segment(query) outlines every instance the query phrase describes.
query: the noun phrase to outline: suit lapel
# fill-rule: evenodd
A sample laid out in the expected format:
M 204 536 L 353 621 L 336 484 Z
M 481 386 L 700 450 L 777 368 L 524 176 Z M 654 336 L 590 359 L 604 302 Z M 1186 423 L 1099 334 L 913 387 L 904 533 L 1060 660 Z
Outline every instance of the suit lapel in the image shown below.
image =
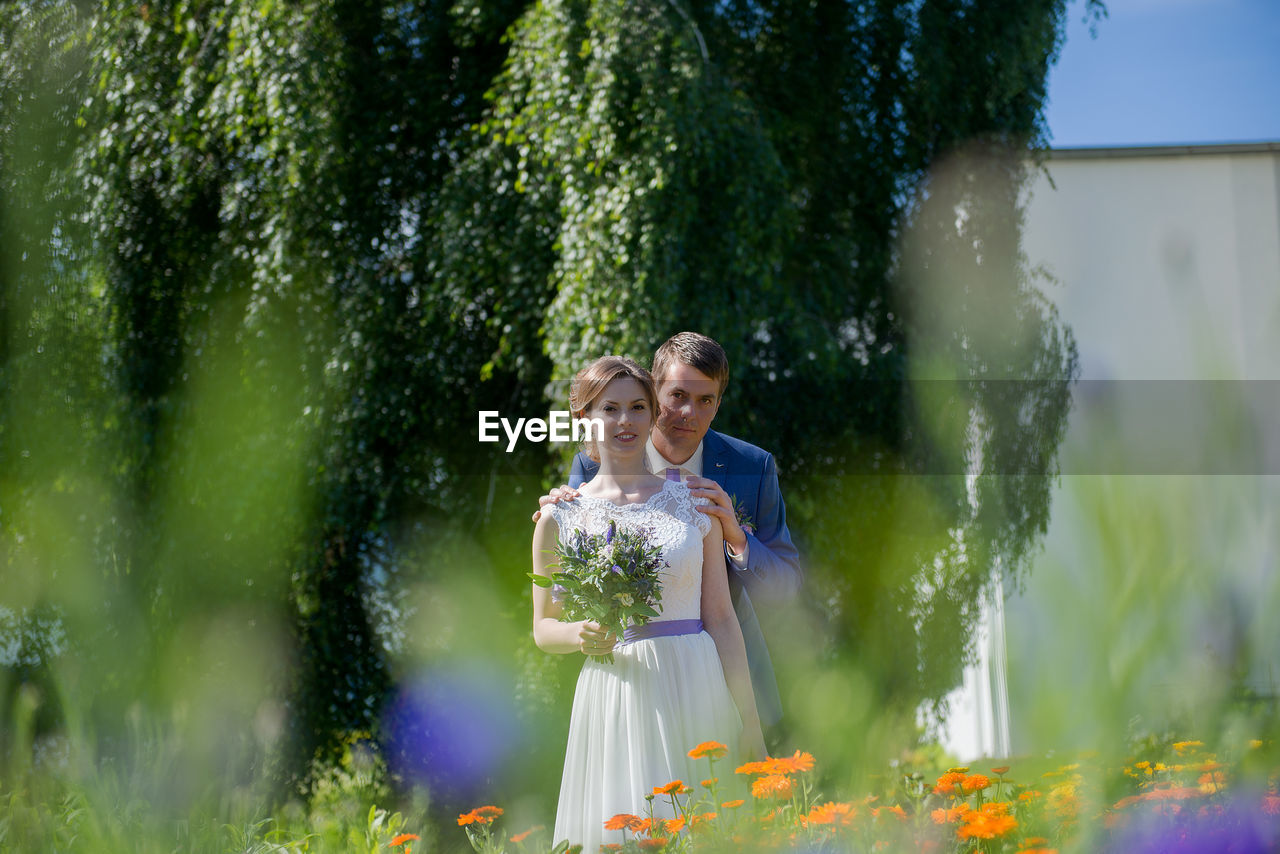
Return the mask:
M 708 477 L 727 490 L 726 475 L 728 470 L 727 459 L 729 448 L 717 432 L 709 430 L 704 439 L 704 447 L 703 476 Z

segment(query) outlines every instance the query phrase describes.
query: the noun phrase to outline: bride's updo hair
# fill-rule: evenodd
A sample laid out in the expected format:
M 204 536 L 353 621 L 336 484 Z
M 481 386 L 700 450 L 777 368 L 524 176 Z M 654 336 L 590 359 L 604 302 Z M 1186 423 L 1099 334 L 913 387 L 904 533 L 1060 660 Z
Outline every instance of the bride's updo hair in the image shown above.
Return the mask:
M 631 377 L 640 384 L 649 405 L 652 418 L 657 419 L 657 397 L 655 383 L 650 373 L 633 360 L 622 356 L 610 355 L 598 358 L 577 373 L 571 382 L 569 395 L 570 409 L 574 418 L 583 418 L 610 382 L 621 377 Z M 599 455 L 594 441 L 590 440 L 582 442 L 582 449 L 592 461 L 599 462 Z

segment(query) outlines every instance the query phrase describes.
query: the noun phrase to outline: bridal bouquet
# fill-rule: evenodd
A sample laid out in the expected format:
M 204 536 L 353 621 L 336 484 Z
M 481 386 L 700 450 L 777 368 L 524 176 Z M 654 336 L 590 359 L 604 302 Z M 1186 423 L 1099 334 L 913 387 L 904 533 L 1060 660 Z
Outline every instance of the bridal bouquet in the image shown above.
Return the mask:
M 626 627 L 644 625 L 650 618 L 659 615 L 656 609 L 661 597 L 659 570 L 666 565 L 659 547 L 652 545 L 643 531 L 620 529 L 611 520 L 605 533 L 589 535 L 581 529 L 575 529 L 565 542 L 563 535 L 554 552 L 558 568 L 549 577 L 530 573 L 530 578 L 541 587 L 553 587 L 553 595 L 561 603 L 565 620 L 593 620 L 620 638 Z M 600 657 L 611 664 L 615 660 L 611 652 Z

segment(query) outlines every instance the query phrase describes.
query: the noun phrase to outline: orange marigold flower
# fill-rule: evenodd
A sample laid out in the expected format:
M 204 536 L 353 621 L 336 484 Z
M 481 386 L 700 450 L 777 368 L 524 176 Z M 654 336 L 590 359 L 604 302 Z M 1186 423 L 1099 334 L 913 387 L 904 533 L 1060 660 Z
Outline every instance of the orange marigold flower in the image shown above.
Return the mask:
M 968 812 L 964 818 L 964 822 L 957 830 L 958 837 L 962 839 L 992 839 L 1009 832 L 1017 826 L 1016 818 L 1008 814 L 1008 804 L 1001 802 L 991 802 L 983 805 L 980 809 Z
M 1169 787 L 1171 788 L 1159 790 L 1163 793 L 1163 799 L 1180 800 L 1192 799 L 1199 797 L 1203 794 L 1199 788 L 1191 787 Z
M 460 815 L 457 822 L 461 826 L 472 824 L 489 824 L 504 813 L 503 809 L 499 807 L 490 805 L 478 807 L 467 813 Z
M 713 812 L 706 812 L 695 814 L 690 817 L 689 823 L 691 830 L 695 830 L 700 826 L 708 822 L 712 821 L 717 817 L 717 813 Z
M 420 838 L 417 834 L 405 833 L 394 837 L 389 844 L 390 847 L 398 847 L 405 844 L 406 842 L 419 840 Z
M 1226 775 L 1221 772 L 1214 771 L 1205 773 L 1199 776 L 1197 781 L 1201 792 L 1205 794 L 1213 794 L 1225 788 L 1226 784 Z
M 747 775 L 762 774 L 772 773 L 772 763 L 768 760 L 756 761 L 746 763 L 735 769 L 735 773 Z
M 665 820 L 665 828 L 667 833 L 672 834 L 677 834 L 683 829 L 686 823 L 684 817 Z
M 665 794 L 666 795 L 681 794 L 687 791 L 682 780 L 675 780 L 663 786 L 653 788 L 653 795 Z
M 634 831 L 638 830 L 646 821 L 635 814 L 617 814 L 606 821 L 604 825 L 606 830 L 621 830 L 625 829 Z
M 878 818 L 882 812 L 888 812 L 897 816 L 901 819 L 907 819 L 906 813 L 900 805 L 894 805 L 889 807 L 876 807 L 871 810 L 873 818 Z
M 700 785 L 706 788 L 710 788 L 718 782 L 718 777 L 715 777 L 707 779 L 701 781 Z
M 792 756 L 775 758 L 765 761 L 771 764 L 773 773 L 784 774 L 806 772 L 812 770 L 815 764 L 814 758 L 811 754 L 803 752 L 797 750 Z
M 991 784 L 989 778 L 981 774 L 973 774 L 965 777 L 960 783 L 961 787 L 966 793 L 970 793 L 988 788 Z
M 642 851 L 653 851 L 660 850 L 666 847 L 668 840 L 662 837 L 648 837 L 637 840 L 638 845 Z
M 954 793 L 956 789 L 956 785 L 961 783 L 966 778 L 963 772 L 952 770 L 940 776 L 934 789 L 934 793 L 939 794 L 950 794 Z
M 622 850 L 623 846 L 618 843 L 601 843 L 601 850 L 604 851 L 617 852 Z
M 1027 790 L 1018 795 L 1018 801 L 1028 802 L 1042 797 L 1042 793 L 1037 790 Z
M 1010 766 L 1001 766 L 999 767 L 995 767 L 991 769 L 992 773 L 1002 776 L 1010 770 Z
M 728 748 L 723 744 L 713 741 L 708 741 L 700 744 L 688 752 L 688 755 L 692 758 L 696 759 L 704 757 L 717 758 L 721 758 L 727 754 Z
M 954 823 L 962 819 L 971 809 L 970 805 L 962 802 L 955 807 L 947 809 L 941 808 L 936 809 L 931 812 L 931 816 L 935 824 Z
M 746 802 L 742 799 L 738 799 L 722 803 L 721 806 L 726 809 L 732 809 L 740 807 Z
M 751 792 L 754 797 L 761 799 L 769 798 L 784 799 L 790 798 L 793 793 L 793 783 L 789 777 L 779 774 L 771 774 L 757 779 L 752 783 Z
M 518 843 L 522 842 L 535 832 L 545 829 L 543 825 L 538 825 L 528 829 L 511 837 L 511 841 Z
M 820 806 L 814 806 L 806 817 L 807 822 L 811 824 L 849 824 L 854 814 L 854 805 L 846 803 L 829 802 Z

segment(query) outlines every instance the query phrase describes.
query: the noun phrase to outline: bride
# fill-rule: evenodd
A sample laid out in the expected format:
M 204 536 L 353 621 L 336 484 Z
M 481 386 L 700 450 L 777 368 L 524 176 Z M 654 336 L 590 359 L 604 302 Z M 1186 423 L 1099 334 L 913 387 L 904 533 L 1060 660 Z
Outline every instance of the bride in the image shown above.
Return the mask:
M 705 741 L 722 741 L 739 759 L 765 756 L 765 746 L 748 671 L 742 634 L 730 601 L 720 521 L 696 510 L 686 485 L 658 478 L 645 468 L 645 444 L 656 413 L 656 392 L 651 375 L 630 359 L 606 355 L 579 372 L 571 385 L 570 402 L 574 417 L 600 418 L 604 437 L 587 452 L 601 467 L 576 501 L 557 503 L 541 515 L 534 532 L 532 553 L 535 573 L 550 576 L 557 537 L 574 529 L 601 534 L 612 520 L 621 528 L 642 528 L 669 564 L 662 572 L 661 614 L 645 626 L 632 628 L 619 640 L 593 621 L 563 622 L 551 590 L 533 585 L 533 635 L 538 647 L 550 653 L 587 655 L 576 685 L 553 839 L 579 845 L 592 854 L 605 842 L 623 842 L 622 831 L 605 831 L 604 822 L 618 813 L 647 814 L 646 796 L 673 780 L 697 781 L 698 770 L 687 751 Z M 662 798 L 652 800 L 655 816 L 662 814 Z M 612 665 L 594 657 L 613 651 Z

